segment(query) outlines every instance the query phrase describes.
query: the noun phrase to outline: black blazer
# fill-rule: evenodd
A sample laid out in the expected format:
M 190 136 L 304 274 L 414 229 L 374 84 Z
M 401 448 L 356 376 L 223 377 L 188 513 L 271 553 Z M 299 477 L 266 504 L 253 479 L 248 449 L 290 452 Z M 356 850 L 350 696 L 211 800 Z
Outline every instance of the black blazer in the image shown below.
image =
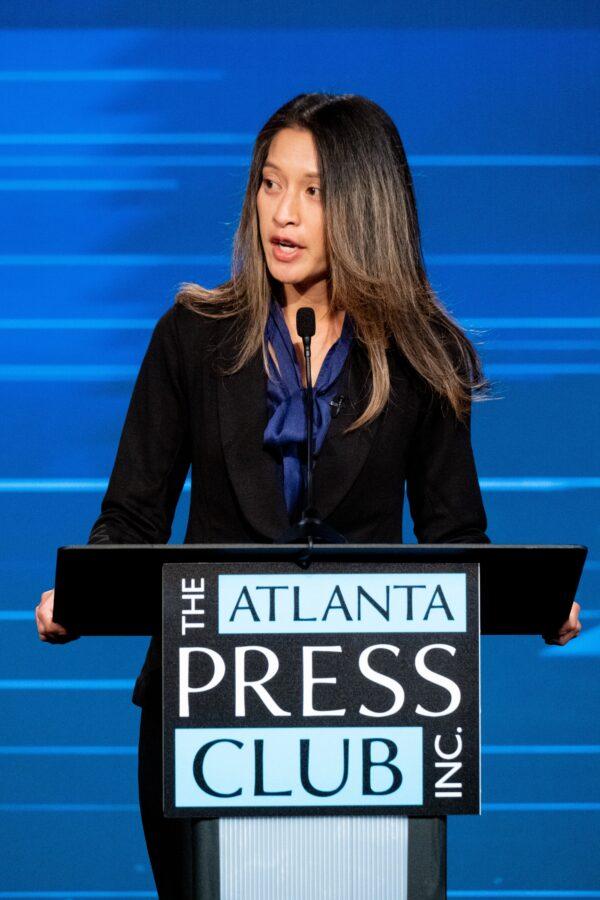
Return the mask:
M 175 303 L 157 322 L 137 376 L 101 511 L 90 533 L 88 543 L 168 543 L 176 506 L 191 464 L 191 498 L 185 543 L 255 543 L 276 541 L 290 524 L 285 504 L 280 462 L 261 444 L 268 417 L 264 369 L 260 352 L 238 374 L 222 377 L 213 364 L 234 359 L 235 337 L 231 319 L 209 319 Z M 405 483 L 416 539 L 421 543 L 490 543 L 470 438 L 470 413 L 466 424 L 459 423 L 450 406 L 439 398 L 398 349 L 386 351 L 393 390 L 385 410 L 369 425 L 344 435 L 343 430 L 365 407 L 371 383 L 366 352 L 354 341 L 342 373 L 344 401 L 340 413 L 333 418 L 314 468 L 314 499 L 321 516 L 353 543 L 401 543 Z M 131 699 L 141 706 L 150 683 L 156 681 L 161 665 L 160 640 L 153 637 Z

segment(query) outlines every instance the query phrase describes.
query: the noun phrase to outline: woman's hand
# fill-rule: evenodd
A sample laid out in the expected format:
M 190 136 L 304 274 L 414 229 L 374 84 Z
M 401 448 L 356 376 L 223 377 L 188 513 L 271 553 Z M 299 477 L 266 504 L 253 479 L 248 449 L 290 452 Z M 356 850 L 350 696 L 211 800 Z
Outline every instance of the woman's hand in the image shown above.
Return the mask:
M 554 644 L 562 646 L 572 639 L 578 636 L 582 628 L 581 622 L 579 620 L 579 613 L 581 608 L 579 603 L 575 601 L 572 605 L 571 611 L 569 617 L 558 630 L 556 634 L 543 634 L 542 636 L 547 644 Z
M 54 588 L 42 593 L 40 602 L 35 608 L 36 623 L 40 640 L 53 643 L 66 643 L 80 637 L 80 635 L 67 631 L 63 626 L 57 623 L 52 621 L 54 602 Z

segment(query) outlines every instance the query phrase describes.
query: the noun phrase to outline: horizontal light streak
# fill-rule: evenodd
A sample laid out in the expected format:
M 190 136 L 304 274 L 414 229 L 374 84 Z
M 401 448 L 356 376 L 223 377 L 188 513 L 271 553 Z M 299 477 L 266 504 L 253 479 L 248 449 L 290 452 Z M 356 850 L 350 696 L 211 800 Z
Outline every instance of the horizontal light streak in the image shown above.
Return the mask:
M 425 167 L 594 167 L 600 165 L 600 156 L 593 154 L 448 154 L 417 154 L 409 157 L 409 163 L 414 166 Z
M 139 370 L 139 366 L 120 364 L 0 364 L 0 381 L 78 381 L 82 382 L 93 381 L 132 381 Z
M 13 622 L 22 621 L 33 622 L 35 617 L 33 608 L 30 610 L 0 610 L 0 621 L 5 622 Z
M 0 266 L 93 266 L 97 267 L 114 266 L 226 266 L 230 266 L 230 257 L 225 255 L 192 255 L 170 254 L 70 254 L 8 254 L 0 255 Z
M 0 756 L 50 756 L 55 755 L 60 756 L 64 755 L 85 756 L 136 756 L 138 752 L 137 745 L 103 745 L 32 745 L 20 746 L 0 745 Z
M 600 802 L 567 802 L 512 802 L 482 803 L 482 812 L 507 812 L 511 811 L 528 812 L 564 812 L 568 811 L 589 812 L 593 812 L 600 811 Z
M 78 133 L 74 132 L 60 133 L 6 133 L 0 134 L 0 146 L 37 145 L 59 146 L 63 145 L 86 146 L 96 146 L 162 145 L 166 146 L 177 145 L 243 145 L 252 146 L 256 138 L 256 134 L 231 132 L 154 132 L 112 133 L 106 132 Z
M 106 68 L 100 69 L 14 70 L 0 70 L 0 82 L 82 82 L 89 81 L 93 82 L 114 81 L 134 82 L 163 81 L 213 81 L 222 79 L 225 74 L 223 69 L 172 69 L 150 68 Z
M 157 319 L 145 318 L 33 318 L 29 319 L 23 318 L 6 318 L 0 319 L 0 330 L 35 330 L 39 329 L 58 330 L 74 329 L 87 330 L 152 330 L 157 323 Z
M 152 329 L 156 324 L 158 318 L 113 317 L 101 318 L 59 318 L 55 317 L 33 318 L 0 318 L 0 329 L 100 329 L 104 330 L 135 329 L 145 330 Z M 542 317 L 538 318 L 524 317 L 478 317 L 461 319 L 462 326 L 469 329 L 490 328 L 512 330 L 548 329 L 550 330 L 575 329 L 584 331 L 590 329 L 600 329 L 600 317 Z
M 33 608 L 29 610 L 0 610 L 0 622 L 25 622 L 31 625 L 35 620 L 35 613 Z M 589 620 L 594 621 L 600 619 L 600 609 L 588 609 L 584 608 L 580 611 L 579 618 L 585 621 Z M 591 570 L 593 565 L 586 563 L 586 569 Z
M 67 812 L 71 813 L 76 812 L 132 812 L 139 813 L 139 804 L 117 803 L 49 803 L 0 803 L 0 811 L 5 812 Z
M 522 476 L 520 477 L 483 477 L 479 479 L 481 489 L 491 492 L 514 491 L 554 491 L 592 489 L 600 488 L 600 477 L 596 476 Z
M 104 890 L 72 890 L 68 891 L 50 890 L 48 891 L 40 890 L 34 891 L 0 891 L 0 898 L 34 898 L 38 900 L 59 900 L 60 897 L 66 900 L 91 900 L 91 898 L 109 898 L 109 900 L 116 900 L 116 898 L 158 898 L 157 892 L 134 890 L 130 891 Z
M 132 382 L 138 373 L 140 365 L 116 364 L 70 364 L 66 363 L 48 364 L 19 364 L 0 364 L 0 381 L 10 382 L 39 381 L 67 381 L 71 382 L 104 381 L 110 382 L 123 381 Z M 547 377 L 554 375 L 600 375 L 600 363 L 573 363 L 569 362 L 557 363 L 499 363 L 489 362 L 484 367 L 485 373 L 491 377 L 515 378 L 520 379 Z
M 466 328 L 527 329 L 577 329 L 586 330 L 592 328 L 596 329 L 600 328 L 600 317 L 564 317 L 469 317 L 461 319 L 461 324 Z
M 70 265 L 93 265 L 97 266 L 120 265 L 230 265 L 230 256 L 157 254 L 5 254 L 0 256 L 0 265 Z M 600 254 L 550 253 L 546 254 L 540 253 L 525 254 L 519 253 L 480 253 L 460 254 L 426 254 L 427 263 L 434 266 L 594 266 L 600 265 Z
M 556 745 L 535 744 L 533 745 L 482 745 L 481 750 L 483 754 L 488 755 L 590 755 L 600 754 L 600 745 L 596 744 L 573 745 L 563 744 Z
M 111 691 L 132 690 L 136 679 L 0 679 L 0 691 L 37 690 L 106 690 Z
M 187 154 L 169 155 L 88 156 L 74 155 L 40 154 L 25 156 L 8 156 L 0 157 L 0 166 L 41 166 L 85 166 L 170 167 L 202 167 L 249 168 L 251 161 L 251 155 L 215 154 L 191 155 Z M 441 167 L 484 167 L 501 168 L 524 167 L 538 168 L 549 167 L 595 167 L 600 165 L 600 156 L 594 155 L 480 155 L 466 155 L 416 155 L 409 158 L 409 164 L 418 168 Z
M 175 155 L 156 155 L 146 154 L 137 156 L 131 155 L 98 155 L 90 156 L 82 155 L 49 154 L 45 155 L 24 155 L 16 156 L 0 155 L 0 167 L 56 167 L 87 167 L 91 168 L 116 167 L 131 168 L 135 167 L 146 168 L 173 168 L 182 167 L 205 168 L 249 168 L 251 160 L 249 156 L 237 156 L 229 154 Z
M 503 890 L 498 889 L 464 890 L 457 889 L 447 891 L 447 897 L 460 898 L 596 898 L 600 897 L 600 890 L 552 889 L 527 889 L 519 890 L 515 889 Z
M 9 145 L 152 145 L 245 145 L 252 147 L 256 134 L 232 132 L 183 132 L 57 133 L 43 132 L 39 133 L 6 133 L 0 137 L 0 144 Z M 216 69 L 196 70 L 174 69 L 107 69 L 103 70 L 22 70 L 8 70 L 0 73 L 0 81 L 128 81 L 189 80 L 193 81 L 216 80 L 224 78 L 224 71 Z M 410 165 L 420 167 L 535 167 L 595 167 L 600 165 L 600 156 L 596 154 L 477 154 L 459 153 L 455 154 L 410 154 L 408 160 Z M 236 164 L 240 158 L 224 157 L 227 164 Z M 250 156 L 241 158 L 244 165 L 250 164 Z M 187 161 L 189 157 L 175 157 L 171 162 L 181 159 Z M 159 157 L 152 161 L 160 162 L 163 158 Z
M 563 338 L 547 339 L 488 339 L 484 337 L 481 341 L 483 351 L 517 350 L 542 352 L 543 351 L 596 351 L 600 349 L 600 340 L 586 339 L 567 339 Z M 481 342 L 477 338 L 477 345 Z
M 0 811 L 5 812 L 133 812 L 139 812 L 138 804 L 114 803 L 0 803 Z M 482 812 L 505 812 L 509 811 L 530 812 L 566 812 L 570 811 L 585 812 L 593 812 L 600 811 L 600 803 L 590 802 L 569 802 L 555 803 L 551 802 L 529 803 L 485 803 L 481 805 Z
M 575 265 L 579 266 L 600 265 L 600 254 L 554 253 L 474 253 L 458 254 L 425 254 L 427 262 L 432 265 L 447 266 L 522 266 L 551 265 L 568 266 Z
M 35 617 L 33 608 L 30 610 L 0 610 L 0 622 L 33 622 Z M 583 608 L 580 613 L 580 619 L 588 619 L 593 620 L 600 619 L 600 609 L 588 609 Z M 591 570 L 593 565 L 585 563 L 586 569 Z
M 177 179 L 37 179 L 0 179 L 0 191 L 140 191 L 165 191 L 178 190 L 180 183 Z
M 600 363 L 488 363 L 484 366 L 486 375 L 495 376 L 501 376 L 505 378 L 527 378 L 556 375 L 595 375 L 600 374 Z
M 489 492 L 552 491 L 593 489 L 600 489 L 600 476 L 525 476 L 515 477 L 507 476 L 505 477 L 480 477 L 479 484 L 481 489 Z M 105 478 L 28 478 L 18 479 L 4 478 L 0 480 L 0 492 L 98 492 L 106 490 L 109 481 Z M 189 479 L 184 482 L 183 491 L 189 491 L 192 485 Z
M 600 898 L 600 890 L 525 889 L 521 890 L 513 889 L 508 890 L 490 889 L 474 889 L 466 890 L 456 889 L 447 891 L 447 897 L 458 898 Z M 0 891 L 0 898 L 27 898 L 41 900 L 57 900 L 62 897 L 66 900 L 91 900 L 91 898 L 157 898 L 157 894 L 150 891 L 113 891 L 109 890 L 59 891 L 39 891 Z
M 0 756 L 29 756 L 52 755 L 97 756 L 136 756 L 139 748 L 135 745 L 0 745 Z M 600 754 L 600 745 L 545 745 L 482 745 L 481 752 L 485 755 L 591 755 Z
M 108 479 L 104 478 L 58 479 L 35 479 L 0 479 L 0 492 L 44 492 L 56 493 L 65 492 L 104 492 L 108 485 Z M 188 481 L 184 486 L 184 490 L 190 490 L 190 484 Z

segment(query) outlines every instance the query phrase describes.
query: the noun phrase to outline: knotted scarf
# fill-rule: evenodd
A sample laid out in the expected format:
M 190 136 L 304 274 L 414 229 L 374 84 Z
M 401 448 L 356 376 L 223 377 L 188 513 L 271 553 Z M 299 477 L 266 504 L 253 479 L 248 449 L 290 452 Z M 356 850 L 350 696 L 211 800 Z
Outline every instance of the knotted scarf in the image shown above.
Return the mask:
M 302 376 L 300 367 L 287 325 L 279 302 L 272 296 L 270 311 L 265 333 L 266 340 L 272 344 L 279 366 L 279 373 L 270 353 L 268 353 L 270 374 L 267 383 L 267 398 L 270 417 L 264 433 L 264 445 L 273 447 L 280 455 L 283 468 L 284 497 L 291 521 L 299 510 L 303 495 L 306 464 L 306 443 L 307 435 L 305 410 L 306 390 L 302 385 Z M 355 331 L 350 318 L 346 312 L 341 335 L 329 350 L 319 371 L 317 381 L 313 388 L 313 455 L 318 454 L 324 442 L 330 422 L 332 409 L 330 403 L 337 392 L 336 385 L 346 361 Z

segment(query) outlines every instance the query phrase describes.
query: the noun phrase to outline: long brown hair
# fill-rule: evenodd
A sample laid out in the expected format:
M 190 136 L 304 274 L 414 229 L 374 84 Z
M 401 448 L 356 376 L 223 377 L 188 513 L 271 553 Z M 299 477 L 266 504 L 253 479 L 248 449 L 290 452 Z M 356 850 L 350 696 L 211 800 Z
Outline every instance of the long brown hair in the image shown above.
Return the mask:
M 239 327 L 239 350 L 229 372 L 237 371 L 261 349 L 266 372 L 269 366 L 264 337 L 271 295 L 280 296 L 281 283 L 272 278 L 268 269 L 260 236 L 256 201 L 270 144 L 277 132 L 284 128 L 308 129 L 314 137 L 320 168 L 326 249 L 329 266 L 328 290 L 331 312 L 342 309 L 352 317 L 358 342 L 366 349 L 373 378 L 369 403 L 350 428 L 358 428 L 378 416 L 390 397 L 390 377 L 386 353 L 391 339 L 433 390 L 447 399 L 459 419 L 465 419 L 472 399 L 488 399 L 483 394 L 491 385 L 484 376 L 477 351 L 457 322 L 452 318 L 432 289 L 425 271 L 413 184 L 404 148 L 395 123 L 381 107 L 367 98 L 352 94 L 303 93 L 283 105 L 269 119 L 256 137 L 239 223 L 233 241 L 231 278 L 211 290 L 190 282 L 179 283 L 176 301 L 203 315 L 218 317 L 236 316 Z

